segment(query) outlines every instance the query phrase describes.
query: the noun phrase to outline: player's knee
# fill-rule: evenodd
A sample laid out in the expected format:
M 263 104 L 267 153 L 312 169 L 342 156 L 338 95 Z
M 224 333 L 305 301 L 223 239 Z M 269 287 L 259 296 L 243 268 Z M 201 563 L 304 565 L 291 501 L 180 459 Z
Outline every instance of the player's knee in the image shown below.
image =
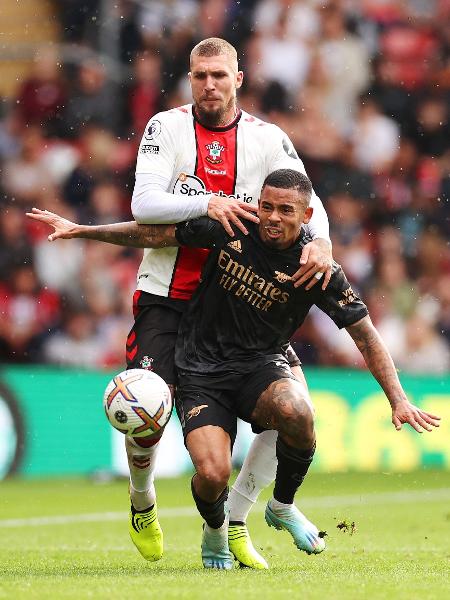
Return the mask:
M 231 462 L 220 457 L 210 457 L 196 465 L 197 474 L 201 479 L 205 485 L 212 489 L 221 490 L 227 485 L 231 472 Z
M 289 401 L 279 407 L 279 422 L 280 426 L 279 430 L 290 438 L 298 448 L 306 447 L 304 448 L 312 447 L 315 439 L 314 424 L 314 413 L 309 399 L 301 392 L 296 391 L 291 393 Z

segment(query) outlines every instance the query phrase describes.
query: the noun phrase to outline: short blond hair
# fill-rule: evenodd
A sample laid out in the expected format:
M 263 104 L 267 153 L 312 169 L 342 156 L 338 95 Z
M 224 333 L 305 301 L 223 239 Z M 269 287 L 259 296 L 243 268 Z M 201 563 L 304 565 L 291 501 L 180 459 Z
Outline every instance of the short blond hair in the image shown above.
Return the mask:
M 200 56 L 209 57 L 222 55 L 226 55 L 235 62 L 237 68 L 238 62 L 237 51 L 231 44 L 222 38 L 212 37 L 201 41 L 193 48 L 190 54 L 190 64 L 192 64 L 192 58 L 195 56 Z

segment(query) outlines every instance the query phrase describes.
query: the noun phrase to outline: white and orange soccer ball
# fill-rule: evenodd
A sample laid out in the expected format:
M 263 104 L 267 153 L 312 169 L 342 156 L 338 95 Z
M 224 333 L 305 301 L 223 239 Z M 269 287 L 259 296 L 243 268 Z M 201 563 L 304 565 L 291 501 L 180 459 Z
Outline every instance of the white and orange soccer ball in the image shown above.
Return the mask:
M 164 380 L 152 371 L 143 369 L 132 369 L 121 372 L 110 381 L 105 390 L 103 402 L 106 415 L 111 425 L 122 433 L 137 437 L 144 437 L 156 434 L 166 425 L 170 418 L 172 411 L 172 402 L 170 390 Z

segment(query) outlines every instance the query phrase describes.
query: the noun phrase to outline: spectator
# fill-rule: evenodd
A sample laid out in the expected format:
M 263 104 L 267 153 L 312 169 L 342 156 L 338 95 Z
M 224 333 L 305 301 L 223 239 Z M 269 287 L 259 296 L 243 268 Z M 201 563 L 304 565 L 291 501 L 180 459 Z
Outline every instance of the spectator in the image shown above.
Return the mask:
M 78 214 L 88 217 L 90 213 L 89 200 L 90 195 L 97 182 L 114 178 L 114 163 L 119 142 L 108 132 L 91 123 L 80 131 L 79 144 L 79 161 L 64 183 L 63 192 L 64 200 L 79 212 Z
M 372 173 L 379 173 L 384 172 L 389 169 L 398 152 L 400 135 L 398 125 L 391 119 L 383 115 L 376 104 L 371 98 L 366 96 L 361 99 L 358 114 L 355 123 L 352 135 L 352 139 L 354 146 L 354 157 L 356 165 L 359 169 L 368 171 Z
M 417 304 L 418 298 L 417 290 L 415 290 L 408 275 L 406 262 L 400 254 L 397 253 L 393 254 L 387 254 L 378 262 L 376 285 L 381 294 L 389 298 L 391 311 L 405 320 L 408 316 L 412 314 Z
M 0 161 L 14 159 L 19 155 L 21 146 L 20 139 L 23 126 L 21 118 L 18 109 L 11 109 L 0 122 Z
M 122 192 L 118 186 L 111 181 L 106 180 L 97 182 L 92 189 L 89 204 L 92 212 L 90 220 L 96 224 L 101 224 L 121 221 L 131 217 L 130 212 L 129 205 L 124 197 Z
M 136 55 L 133 61 L 133 83 L 126 93 L 126 108 L 125 112 L 127 116 L 128 122 L 127 130 L 138 139 L 141 136 L 148 121 L 149 115 L 155 114 L 161 110 L 161 71 L 162 63 L 160 55 L 154 52 L 145 51 Z
M 347 275 L 352 282 L 361 287 L 371 274 L 373 267 L 372 247 L 370 235 L 364 224 L 366 213 L 364 204 L 359 202 L 346 191 L 330 195 L 327 207 L 330 220 L 330 231 L 333 243 L 333 254 L 336 261 L 342 265 Z
M 369 82 L 369 56 L 364 44 L 354 35 L 347 30 L 344 13 L 337 5 L 329 4 L 320 11 L 321 21 L 321 35 L 318 49 L 319 55 L 329 87 L 325 97 L 325 113 L 332 123 L 343 133 L 348 133 L 351 128 L 358 97 L 366 88 Z
M 45 286 L 56 291 L 74 301 L 79 297 L 80 290 L 79 283 L 82 266 L 84 262 L 84 240 L 78 240 L 73 241 L 69 240 L 61 240 L 61 243 L 55 244 L 48 244 L 47 235 L 39 236 L 34 245 L 33 252 L 33 260 L 38 278 Z M 59 209 L 68 219 L 75 218 L 75 214 L 68 206 L 60 205 Z
M 82 310 L 73 312 L 67 316 L 61 330 L 51 335 L 44 344 L 44 354 L 49 361 L 53 363 L 66 366 L 90 368 L 103 366 L 101 359 L 104 346 L 103 342 L 99 337 L 96 331 L 94 319 L 88 312 Z
M 411 373 L 418 374 L 425 374 L 442 375 L 446 373 L 450 370 L 450 352 L 448 347 L 445 342 L 444 338 L 439 335 L 428 320 L 416 313 L 407 320 L 403 351 L 397 360 L 399 367 Z
M 174 55 L 178 55 L 177 51 L 186 43 L 186 40 L 194 36 L 196 29 L 196 22 L 198 15 L 199 7 L 197 2 L 193 0 L 174 0 L 169 4 L 163 0 L 155 0 L 150 4 L 142 4 L 140 14 L 138 18 L 139 28 L 142 36 L 144 47 L 148 48 L 163 47 L 168 42 Z M 165 40 L 162 32 L 165 32 Z
M 428 83 L 431 70 L 436 67 L 438 41 L 433 29 L 418 23 L 414 26 L 411 20 L 404 20 L 386 29 L 380 37 L 380 47 L 381 53 L 389 66 L 392 80 L 395 84 L 400 85 L 410 91 L 416 90 Z
M 230 0 L 203 0 L 199 5 L 196 32 L 197 37 L 204 39 L 210 37 L 214 37 L 221 36 L 225 30 L 228 22 L 228 13 L 231 9 L 233 2 Z
M 111 131 L 116 131 L 117 117 L 115 106 L 117 100 L 114 85 L 108 81 L 105 67 L 98 60 L 91 58 L 83 61 L 79 67 L 74 89 L 70 96 L 67 107 L 66 117 L 68 132 L 71 137 L 77 137 L 84 126 L 88 124 L 95 124 Z
M 67 87 L 62 74 L 62 66 L 55 47 L 41 47 L 35 55 L 33 68 L 31 74 L 22 84 L 17 97 L 17 103 L 18 113 L 24 125 L 32 125 L 36 124 L 44 127 L 47 132 L 56 135 L 62 135 L 64 131 L 63 122 L 64 109 L 67 99 Z
M 420 102 L 416 110 L 417 127 L 414 138 L 420 153 L 432 157 L 438 157 L 443 155 L 450 147 L 450 132 L 448 120 L 448 104 L 443 96 L 436 96 L 434 97 L 427 97 Z
M 14 270 L 26 264 L 32 264 L 33 248 L 26 233 L 26 224 L 23 210 L 17 206 L 10 205 L 3 208 L 0 214 L 0 272 L 4 281 L 9 279 Z
M 48 169 L 44 167 L 43 157 L 46 150 L 46 141 L 43 135 L 42 127 L 38 125 L 34 125 L 27 128 L 22 135 L 21 140 L 21 148 L 20 155 L 5 162 L 1 182 L 5 192 L 16 200 L 24 204 L 36 204 L 39 197 L 43 190 L 53 187 L 53 179 Z
M 254 83 L 263 88 L 272 82 L 280 83 L 288 93 L 293 96 L 305 80 L 308 72 L 310 57 L 310 51 L 298 36 L 288 36 L 288 8 L 285 6 L 284 10 L 280 10 L 271 30 L 260 34 L 253 39 L 249 46 L 250 71 Z
M 298 96 L 299 103 L 299 110 L 291 116 L 293 134 L 291 138 L 297 150 L 301 156 L 318 161 L 329 162 L 338 160 L 342 149 L 344 140 L 336 127 L 326 118 L 320 108 L 321 104 L 321 90 L 313 85 L 306 85 L 301 91 Z
M 92 23 L 99 19 L 99 0 L 89 0 L 89 2 L 85 2 L 80 6 L 79 0 L 58 0 L 60 7 L 60 18 L 63 28 L 63 36 L 69 42 L 82 43 L 88 39 L 88 34 L 89 24 L 92 28 Z
M 8 350 L 9 359 L 21 362 L 38 359 L 42 340 L 57 323 L 60 316 L 60 298 L 56 292 L 43 288 L 40 284 L 31 265 L 21 265 L 12 272 L 9 282 L 0 300 L 2 325 L 0 334 Z
M 278 23 L 282 18 L 286 24 L 286 37 L 300 39 L 308 44 L 313 43 L 318 36 L 320 28 L 320 18 L 312 0 L 301 1 L 297 0 L 264 0 L 256 5 L 254 17 L 254 25 L 257 32 L 266 36 L 271 34 L 274 23 Z

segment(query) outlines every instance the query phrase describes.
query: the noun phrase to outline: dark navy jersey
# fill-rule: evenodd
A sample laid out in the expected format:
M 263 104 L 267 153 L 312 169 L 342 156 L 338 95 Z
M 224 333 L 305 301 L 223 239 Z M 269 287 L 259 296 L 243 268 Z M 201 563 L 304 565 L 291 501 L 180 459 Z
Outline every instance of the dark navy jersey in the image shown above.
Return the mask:
M 203 217 L 177 225 L 176 238 L 182 246 L 210 248 L 210 252 L 202 272 L 199 284 L 181 321 L 175 356 L 177 366 L 180 370 L 196 373 L 248 372 L 253 364 L 260 366 L 284 354 L 291 337 L 304 320 L 312 305 L 316 305 L 333 319 L 339 328 L 352 325 L 368 314 L 366 306 L 353 291 L 340 266 L 335 262 L 330 282 L 325 292 L 318 284 L 308 291 L 302 286 L 294 289 L 292 276 L 298 269 L 302 248 L 309 240 L 303 233 L 288 249 L 276 250 L 266 245 L 259 236 L 258 225 L 247 223 L 248 235 L 235 228 L 235 237 L 230 237 L 219 222 Z

